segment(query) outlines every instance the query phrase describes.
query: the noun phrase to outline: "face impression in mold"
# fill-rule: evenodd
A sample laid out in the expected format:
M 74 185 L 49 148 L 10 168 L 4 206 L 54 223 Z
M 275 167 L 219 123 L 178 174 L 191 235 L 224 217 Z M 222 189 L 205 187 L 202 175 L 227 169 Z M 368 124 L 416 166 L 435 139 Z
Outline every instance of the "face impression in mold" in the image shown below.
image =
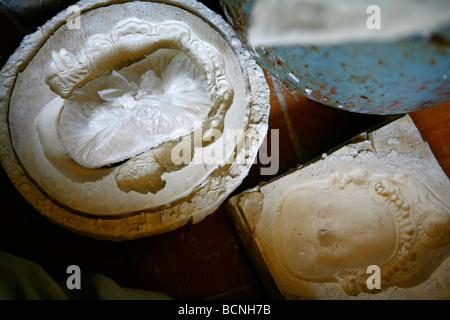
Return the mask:
M 289 194 L 283 203 L 281 213 L 286 221 L 295 223 L 283 223 L 283 234 L 291 234 L 297 237 L 295 244 L 285 242 L 285 256 L 292 272 L 303 278 L 314 281 L 318 281 L 333 278 L 335 274 L 344 269 L 363 268 L 373 264 L 379 265 L 390 258 L 396 248 L 397 238 L 393 214 L 388 206 L 379 200 L 363 196 L 356 198 L 348 196 L 341 196 L 319 188 L 311 188 L 307 189 L 299 189 Z M 299 201 L 303 206 L 298 206 Z
M 185 54 L 177 50 L 161 49 L 150 55 L 144 60 L 119 71 L 113 70 L 111 74 L 97 78 L 74 92 L 66 101 L 59 120 L 58 131 L 62 144 L 72 159 L 84 167 L 94 168 L 112 164 L 131 158 L 166 141 L 186 135 L 201 124 L 208 114 L 211 107 L 210 95 L 205 76 Z
M 375 265 L 379 266 L 381 271 L 381 289 L 385 290 L 391 286 L 412 287 L 426 280 L 442 260 L 450 242 L 450 223 L 448 215 L 450 209 L 441 201 L 420 181 L 402 174 L 394 175 L 373 174 L 367 171 L 358 169 L 348 174 L 335 173 L 328 179 L 299 186 L 285 194 L 281 200 L 274 224 L 274 243 L 278 247 L 277 254 L 283 267 L 294 279 L 315 283 L 334 282 L 340 283 L 347 294 L 356 295 L 362 291 L 370 291 L 366 284 L 368 266 Z

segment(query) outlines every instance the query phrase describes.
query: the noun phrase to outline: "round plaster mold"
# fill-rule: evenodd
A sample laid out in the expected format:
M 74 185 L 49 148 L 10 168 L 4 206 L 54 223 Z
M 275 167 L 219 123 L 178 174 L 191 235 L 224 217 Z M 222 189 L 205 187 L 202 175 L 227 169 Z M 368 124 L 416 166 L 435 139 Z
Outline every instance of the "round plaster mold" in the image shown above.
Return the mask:
M 76 3 L 79 14 L 77 24 L 73 24 L 73 12 L 66 10 L 55 16 L 34 33 L 26 36 L 20 46 L 1 70 L 0 107 L 1 122 L 0 141 L 1 162 L 13 184 L 35 209 L 54 222 L 75 232 L 101 239 L 124 240 L 171 231 L 191 221 L 197 223 L 215 210 L 246 176 L 267 133 L 270 92 L 263 72 L 244 48 L 232 29 L 220 16 L 196 1 L 129 1 L 87 0 Z

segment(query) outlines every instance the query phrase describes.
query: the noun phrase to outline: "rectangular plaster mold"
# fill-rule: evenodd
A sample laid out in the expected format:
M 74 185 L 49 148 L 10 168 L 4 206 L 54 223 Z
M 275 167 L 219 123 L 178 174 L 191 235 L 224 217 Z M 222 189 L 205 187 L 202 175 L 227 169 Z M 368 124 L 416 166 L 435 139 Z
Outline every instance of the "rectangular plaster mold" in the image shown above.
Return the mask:
M 450 182 L 409 116 L 405 116 L 366 135 L 363 141 L 349 143 L 336 151 L 268 183 L 257 186 L 231 198 L 227 203 L 227 209 L 241 237 L 270 291 L 274 296 L 289 299 L 450 299 Z

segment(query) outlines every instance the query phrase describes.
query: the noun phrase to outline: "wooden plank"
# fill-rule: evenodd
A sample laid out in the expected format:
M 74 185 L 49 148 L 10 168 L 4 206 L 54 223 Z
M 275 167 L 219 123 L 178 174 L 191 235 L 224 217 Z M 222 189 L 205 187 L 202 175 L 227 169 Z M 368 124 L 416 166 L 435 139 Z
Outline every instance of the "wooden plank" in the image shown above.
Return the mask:
M 450 101 L 430 108 L 410 113 L 410 116 L 421 133 L 422 137 L 429 145 L 434 154 L 447 176 L 450 177 Z

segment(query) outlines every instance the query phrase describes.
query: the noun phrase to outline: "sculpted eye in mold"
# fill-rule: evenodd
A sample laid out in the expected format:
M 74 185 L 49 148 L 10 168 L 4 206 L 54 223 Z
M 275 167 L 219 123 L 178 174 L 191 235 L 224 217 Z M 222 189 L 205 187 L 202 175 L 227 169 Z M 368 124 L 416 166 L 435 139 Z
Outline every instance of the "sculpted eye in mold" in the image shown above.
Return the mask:
M 269 90 L 262 71 L 249 56 L 230 27 L 219 16 L 195 1 L 147 1 L 115 3 L 103 0 L 90 0 L 77 3 L 82 13 L 80 29 L 69 29 L 65 24 L 71 12 L 62 12 L 42 27 L 41 31 L 27 37 L 2 71 L 2 81 L 6 89 L 2 93 L 2 163 L 12 181 L 27 199 L 43 214 L 59 224 L 77 232 L 104 239 L 128 239 L 169 231 L 190 221 L 198 222 L 215 209 L 246 175 L 266 132 L 269 107 Z M 222 133 L 229 129 L 247 132 L 244 137 L 250 144 L 235 142 L 224 160 L 242 158 L 251 159 L 244 163 L 229 161 L 227 167 L 217 163 L 201 163 L 201 153 L 223 143 Z M 181 145 L 188 146 L 189 156 L 181 163 L 174 161 L 172 153 Z
M 241 235 L 260 269 L 268 271 L 278 290 L 284 298 L 329 299 L 449 299 L 450 289 L 447 279 L 450 268 L 450 182 L 421 138 L 412 121 L 406 116 L 370 134 L 370 138 L 362 142 L 350 144 L 321 159 L 267 184 L 247 191 L 230 199 L 227 207 Z M 379 281 L 380 289 L 371 288 L 366 284 L 371 273 L 366 271 L 373 265 L 380 267 Z

